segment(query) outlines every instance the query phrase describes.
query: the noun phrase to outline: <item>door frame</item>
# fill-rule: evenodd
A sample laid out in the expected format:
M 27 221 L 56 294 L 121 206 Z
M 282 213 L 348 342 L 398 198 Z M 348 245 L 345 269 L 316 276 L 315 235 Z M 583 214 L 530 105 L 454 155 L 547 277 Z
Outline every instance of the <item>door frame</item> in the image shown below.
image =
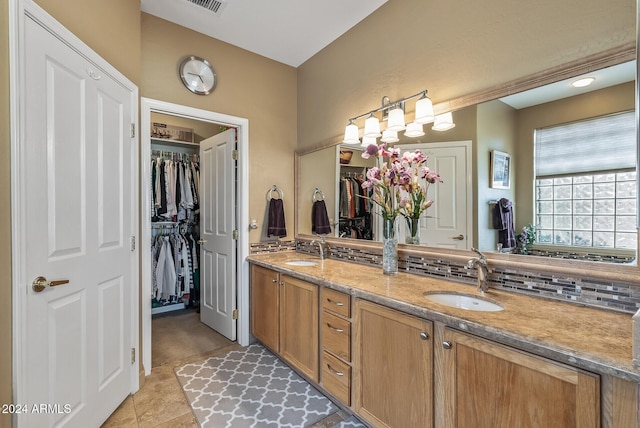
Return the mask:
M 249 254 L 249 244 L 247 231 L 249 230 L 249 185 L 248 178 L 249 152 L 249 123 L 248 119 L 153 99 L 141 97 L 140 109 L 141 163 L 141 197 L 143 201 L 141 211 L 141 286 L 142 352 L 142 360 L 146 376 L 151 373 L 151 306 L 146 303 L 144 296 L 151 296 L 151 248 L 146 244 L 151 242 L 150 184 L 151 176 L 150 166 L 151 158 L 150 130 L 151 120 L 151 112 L 154 112 L 236 127 L 238 131 L 237 188 L 237 207 L 235 215 L 238 232 L 238 258 L 236 275 L 238 311 L 237 340 L 240 345 L 248 346 L 250 342 L 249 327 L 249 265 L 246 259 Z
M 132 93 L 132 123 L 138 129 L 138 103 L 139 95 L 137 86 L 45 11 L 31 0 L 9 0 L 9 53 L 10 83 L 11 204 L 12 248 L 11 252 L 12 284 L 12 353 L 13 357 L 12 374 L 14 403 L 27 403 L 29 398 L 25 396 L 26 368 L 26 338 L 27 295 L 29 278 L 26 277 L 26 266 L 28 259 L 25 243 L 26 235 L 25 230 L 26 224 L 24 188 L 25 184 L 24 159 L 21 154 L 21 141 L 24 137 L 26 114 L 21 100 L 26 92 L 24 41 L 25 19 L 33 19 L 59 39 L 97 66 Z M 131 288 L 129 298 L 132 303 L 128 315 L 131 328 L 131 347 L 139 355 L 139 275 L 138 250 L 130 252 L 131 264 Z M 139 183 L 139 160 L 138 139 L 133 144 L 131 164 L 131 210 L 129 214 L 132 236 L 138 237 L 139 199 L 138 195 Z M 139 388 L 139 364 L 131 364 L 130 369 L 130 392 L 134 394 Z M 14 422 L 19 426 L 21 418 L 17 416 Z

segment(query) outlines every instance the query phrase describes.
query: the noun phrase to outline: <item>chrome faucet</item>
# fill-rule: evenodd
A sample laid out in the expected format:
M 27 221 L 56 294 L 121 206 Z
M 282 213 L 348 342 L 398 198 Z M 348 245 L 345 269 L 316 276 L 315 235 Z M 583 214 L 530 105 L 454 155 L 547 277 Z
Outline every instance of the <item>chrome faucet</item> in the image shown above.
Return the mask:
M 325 238 L 324 236 L 317 235 L 321 238 L 320 239 L 319 241 L 315 239 L 311 241 L 311 245 L 318 244 L 319 251 L 320 257 L 323 261 L 326 257 L 327 249 L 326 247 Z
M 483 295 L 488 289 L 487 279 L 488 275 L 488 268 L 487 259 L 485 255 L 476 248 L 472 248 L 472 251 L 476 252 L 480 256 L 475 258 L 470 259 L 467 264 L 467 268 L 477 268 L 477 277 L 478 283 L 477 288 Z

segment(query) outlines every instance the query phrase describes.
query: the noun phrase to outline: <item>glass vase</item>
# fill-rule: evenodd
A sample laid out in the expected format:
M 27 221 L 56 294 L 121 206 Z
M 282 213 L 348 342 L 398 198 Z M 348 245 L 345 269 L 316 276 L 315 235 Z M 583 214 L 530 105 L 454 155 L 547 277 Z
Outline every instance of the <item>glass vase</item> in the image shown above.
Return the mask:
M 407 225 L 407 233 L 405 239 L 405 244 L 409 244 L 420 245 L 420 218 L 411 218 L 407 217 L 405 218 Z
M 383 219 L 383 273 L 389 275 L 397 274 L 398 270 L 398 251 L 397 249 L 398 241 L 396 233 L 395 219 Z

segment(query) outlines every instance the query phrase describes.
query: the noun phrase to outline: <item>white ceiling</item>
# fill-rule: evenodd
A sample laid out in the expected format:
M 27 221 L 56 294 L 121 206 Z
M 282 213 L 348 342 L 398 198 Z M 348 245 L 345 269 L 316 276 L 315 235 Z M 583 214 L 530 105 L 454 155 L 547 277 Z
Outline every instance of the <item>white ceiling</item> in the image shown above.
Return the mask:
M 588 73 L 573 78 L 547 85 L 527 91 L 501 98 L 500 100 L 516 109 L 520 109 L 565 98 L 605 88 L 611 86 L 635 80 L 636 66 L 635 60 L 630 62 L 624 63 Z M 583 77 L 593 77 L 596 79 L 590 86 L 579 88 L 572 87 L 571 83 Z
M 267 1 L 245 0 L 195 0 L 199 3 L 220 3 L 217 14 L 187 0 L 141 0 L 141 10 L 145 12 L 282 63 L 297 67 L 328 45 L 385 3 L 388 0 L 323 0 L 319 1 L 299 0 L 273 0 Z

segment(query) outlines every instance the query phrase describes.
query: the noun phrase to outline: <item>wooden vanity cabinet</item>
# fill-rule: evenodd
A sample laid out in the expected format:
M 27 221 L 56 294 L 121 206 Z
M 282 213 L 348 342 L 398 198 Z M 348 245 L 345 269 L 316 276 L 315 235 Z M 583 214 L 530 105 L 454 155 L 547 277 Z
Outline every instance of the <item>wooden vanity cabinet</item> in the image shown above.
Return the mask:
M 600 380 L 598 376 L 499 344 L 448 328 L 444 328 L 444 341 L 436 345 L 436 360 L 440 360 L 437 369 L 443 371 L 437 375 L 442 382 L 443 426 L 462 428 L 526 427 L 591 428 L 600 427 Z
M 317 383 L 319 379 L 319 355 L 318 344 L 319 340 L 318 325 L 318 286 L 286 275 L 281 275 L 280 280 L 280 355 L 310 379 Z
M 320 383 L 323 388 L 346 406 L 351 406 L 352 364 L 351 342 L 352 338 L 351 305 L 350 295 L 324 287 L 321 290 L 321 325 L 320 329 L 321 341 L 321 360 Z
M 279 353 L 279 303 L 280 276 L 278 272 L 256 265 L 251 265 L 250 278 L 250 323 L 251 333 L 263 344 L 274 352 Z
M 414 427 L 427 428 L 433 426 L 433 323 L 416 317 L 369 302 L 357 299 L 355 304 L 354 379 L 355 411 L 373 427 L 386 427 L 403 428 Z
M 252 334 L 267 347 L 280 356 L 293 367 L 315 382 L 319 381 L 318 320 L 318 286 L 256 265 L 251 265 L 250 295 L 250 322 Z

